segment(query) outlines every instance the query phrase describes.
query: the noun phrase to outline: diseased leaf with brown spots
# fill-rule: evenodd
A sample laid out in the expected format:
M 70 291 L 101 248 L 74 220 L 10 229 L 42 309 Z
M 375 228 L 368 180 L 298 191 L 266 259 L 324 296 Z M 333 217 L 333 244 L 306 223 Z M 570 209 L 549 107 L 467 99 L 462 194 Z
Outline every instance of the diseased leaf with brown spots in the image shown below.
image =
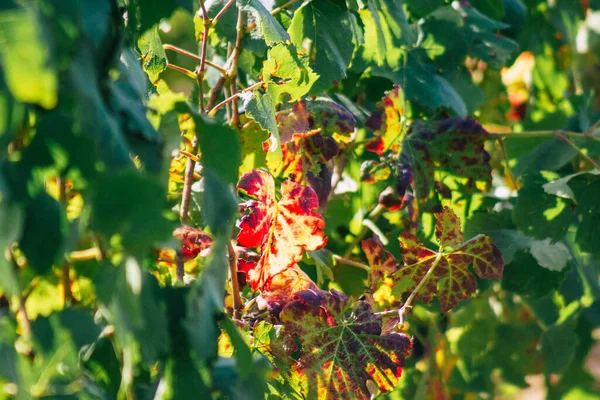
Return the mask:
M 353 115 L 342 106 L 329 99 L 323 98 L 319 98 L 312 100 L 299 100 L 287 113 L 283 113 L 277 116 L 278 127 L 282 143 L 286 143 L 296 139 L 308 137 L 319 133 L 323 136 L 328 137 L 332 136 L 337 141 L 344 142 L 348 142 L 352 133 L 354 132 L 356 121 Z
M 425 205 L 424 210 L 432 210 L 439 209 L 438 195 L 447 198 L 449 191 L 445 181 L 453 181 L 465 189 L 487 191 L 491 185 L 491 168 L 489 164 L 490 157 L 483 147 L 489 135 L 481 125 L 471 119 L 454 118 L 438 121 L 415 120 L 408 128 L 405 122 L 404 97 L 400 88 L 396 87 L 387 93 L 382 102 L 378 104 L 378 108 L 364 124 L 374 130 L 376 137 L 365 145 L 366 150 L 379 154 L 381 164 L 388 167 L 398 182 L 396 186 L 398 196 L 402 197 L 408 186 L 412 186 L 416 198 Z M 365 173 L 375 169 L 377 162 L 371 161 L 371 169 L 364 168 L 362 179 L 369 183 L 378 180 L 384 180 L 388 178 L 385 174 Z
M 324 237 L 323 230 L 325 224 L 323 217 L 313 211 L 319 206 L 316 194 L 310 187 L 302 186 L 288 180 L 283 182 L 281 186 L 281 198 L 278 202 L 275 196 L 275 185 L 273 177 L 266 171 L 252 171 L 242 176 L 238 184 L 238 189 L 243 193 L 256 199 L 245 202 L 247 213 L 241 220 L 238 238 L 238 244 L 246 247 L 259 249 L 260 258 L 255 268 L 248 271 L 248 277 L 253 289 L 268 290 L 274 276 L 289 268 L 294 267 L 296 262 L 300 261 L 304 250 L 313 251 L 323 247 L 327 241 Z
M 479 235 L 463 243 L 459 220 L 450 208 L 445 207 L 443 212 L 436 214 L 437 223 L 436 228 L 436 235 L 440 244 L 440 250 L 436 252 L 429 249 L 422 245 L 414 235 L 405 232 L 400 236 L 404 265 L 395 275 L 398 284 L 405 296 L 418 289 L 417 297 L 425 303 L 430 302 L 437 293 L 444 313 L 456 306 L 459 301 L 468 299 L 477 289 L 477 280 L 474 274 L 470 271 L 469 266 L 473 264 L 473 271 L 481 278 L 502 278 L 504 264 L 501 253 L 488 236 Z
M 397 269 L 397 262 L 394 256 L 384 248 L 378 236 L 374 235 L 371 239 L 362 240 L 362 248 L 367 258 L 370 268 L 371 282 L 373 286 L 377 287 L 381 283 L 380 281 L 386 276 L 393 274 Z
M 458 247 L 464 240 L 464 236 L 461 230 L 460 220 L 449 207 L 445 206 L 442 212 L 438 213 L 435 213 L 436 221 L 435 233 L 438 241 L 442 247 Z
M 382 334 L 382 317 L 374 314 L 369 303 L 361 301 L 349 306 L 346 296 L 334 290 L 328 292 L 316 289 L 296 293 L 280 314 L 280 318 L 285 327 L 285 331 L 301 343 L 301 351 L 295 373 L 305 379 L 307 389 L 306 398 L 323 399 L 368 399 L 375 395 L 376 387 L 383 392 L 392 390 L 397 383 L 412 345 L 411 341 L 405 334 L 397 332 Z

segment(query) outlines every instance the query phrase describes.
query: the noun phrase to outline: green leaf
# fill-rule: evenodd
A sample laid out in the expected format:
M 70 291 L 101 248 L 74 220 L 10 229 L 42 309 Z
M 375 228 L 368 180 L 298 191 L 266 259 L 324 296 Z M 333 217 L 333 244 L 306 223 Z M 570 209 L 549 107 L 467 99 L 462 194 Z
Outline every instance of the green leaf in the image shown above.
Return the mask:
M 64 209 L 60 204 L 46 193 L 42 192 L 34 198 L 26 208 L 25 213 L 25 218 L 22 235 L 19 241 L 20 247 L 27 258 L 29 266 L 39 274 L 42 275 L 51 269 L 52 266 L 64 249 L 65 240 L 67 233 L 67 223 Z
M 540 266 L 553 271 L 560 271 L 567 267 L 571 258 L 570 250 L 562 242 L 552 243 L 548 237 L 547 239 L 540 241 L 532 241 L 530 249 L 531 255 L 536 259 Z
M 17 338 L 16 331 L 16 322 L 6 315 L 0 315 L 0 360 L 3 360 L 0 364 L 0 381 L 4 380 L 16 384 L 21 384 L 21 379 L 19 367 L 19 358 L 14 345 Z M 3 394 L 1 391 L 0 395 Z
M 263 79 L 267 84 L 267 91 L 276 105 L 286 101 L 291 102 L 300 99 L 303 95 L 307 94 L 318 78 L 309 66 L 309 60 L 308 56 L 297 53 L 296 48 L 292 45 L 287 45 L 279 44 L 269 50 L 267 60 L 263 62 L 263 67 L 262 71 Z
M 502 281 L 502 287 L 506 290 L 519 294 L 537 298 L 541 297 L 560 287 L 565 277 L 566 268 L 559 272 L 550 270 L 540 266 L 535 258 L 531 255 L 523 251 L 519 251 L 515 255 L 511 263 L 505 266 L 504 275 Z
M 393 69 L 399 67 L 404 51 L 404 47 L 413 45 L 415 41 L 415 35 L 407 20 L 401 3 L 390 0 L 369 0 L 367 9 L 358 11 L 365 28 L 364 37 L 364 45 L 363 58 L 367 61 L 379 66 L 386 65 Z
M 196 126 L 196 133 L 201 153 L 201 162 L 204 168 L 213 172 L 226 184 L 234 184 L 237 182 L 241 153 L 239 138 L 236 132 L 228 126 L 198 114 L 192 113 L 193 118 Z
M 16 7 L 0 10 L 0 56 L 7 85 L 14 97 L 19 101 L 37 104 L 47 109 L 55 108 L 57 100 L 58 81 L 55 68 L 52 64 L 50 49 L 52 49 L 51 36 L 47 36 L 42 29 L 43 25 L 34 7 Z
M 588 173 L 574 178 L 569 184 L 575 194 L 575 199 L 577 203 L 577 207 L 576 211 L 581 221 L 578 227 L 576 239 L 582 250 L 588 252 L 595 253 L 599 253 L 600 233 L 600 225 L 598 222 L 600 215 L 600 202 L 597 201 L 600 193 L 600 174 L 596 173 Z
M 136 22 L 137 18 L 139 14 L 140 32 L 144 32 L 152 27 L 163 19 L 169 18 L 174 11 L 179 7 L 181 7 L 192 13 L 194 12 L 193 1 L 189 0 L 134 0 L 128 3 L 131 17 Z
M 205 220 L 213 233 L 218 234 L 230 235 L 237 213 L 238 200 L 230 187 L 217 177 L 218 176 L 210 169 L 204 173 L 204 190 L 202 193 L 202 201 L 200 203 L 203 207 L 202 211 Z M 193 192 L 193 196 L 197 196 L 196 192 Z
M 119 235 L 125 247 L 137 251 L 148 251 L 151 245 L 170 238 L 173 224 L 164 217 L 163 213 L 166 209 L 166 198 L 164 189 L 154 177 L 144 175 L 134 170 L 125 170 L 115 173 L 107 173 L 101 174 L 95 184 L 91 199 L 91 205 L 93 209 L 91 217 L 91 228 L 104 235 L 108 239 L 115 235 Z
M 269 93 L 261 94 L 257 91 L 249 99 L 245 101 L 246 114 L 256 121 L 262 128 L 270 133 L 269 138 L 269 142 L 268 152 L 266 156 L 266 161 L 273 171 L 279 170 L 283 157 L 281 146 L 282 145 L 275 113 L 275 108 L 276 104 Z M 262 152 L 262 146 L 258 151 Z
M 558 197 L 547 194 L 541 186 L 551 180 L 539 173 L 531 172 L 523 177 L 523 187 L 519 190 L 519 194 L 513 212 L 513 219 L 516 225 L 523 233 L 536 239 L 546 239 L 547 237 L 553 240 L 558 240 L 564 237 L 568 228 L 573 221 L 573 215 L 572 208 L 568 201 Z
M 193 286 L 187 300 L 187 313 L 184 325 L 188 333 L 188 339 L 195 354 L 199 359 L 214 359 L 217 355 L 217 340 L 220 333 L 216 319 L 221 317 L 224 312 L 224 288 L 228 272 L 227 249 L 228 238 L 222 237 L 217 237 L 212 254 L 212 259 L 205 269 L 200 283 Z
M 547 374 L 560 374 L 566 370 L 575 357 L 577 348 L 579 343 L 579 338 L 570 323 L 564 323 L 559 325 L 554 325 L 545 330 L 540 340 L 541 346 L 541 351 L 544 356 L 545 365 L 544 372 Z
M 0 281 L 0 287 L 8 297 L 20 294 L 20 285 L 12 261 L 7 260 L 3 250 L 8 248 L 21 237 L 24 223 L 24 210 L 18 205 L 9 203 L 0 200 L 0 249 L 2 252 L 0 255 L 0 275 L 2 278 Z
M 143 67 L 151 82 L 156 82 L 159 76 L 167 67 L 168 62 L 166 53 L 162 46 L 162 43 L 158 34 L 158 30 L 156 27 L 145 32 L 138 40 L 138 44 L 139 48 L 142 53 Z
M 269 46 L 280 43 L 286 43 L 290 41 L 289 35 L 281 25 L 271 14 L 259 0 L 237 0 L 238 7 L 240 7 L 245 11 L 250 12 L 255 18 L 257 25 L 257 29 L 262 35 Z
M 516 230 L 511 218 L 510 212 L 504 211 L 500 213 L 489 213 L 485 212 L 475 213 L 465 222 L 464 229 L 465 238 L 469 239 L 479 234 L 484 234 L 491 237 L 494 243 L 503 254 L 503 258 L 506 264 L 510 264 L 515 254 L 518 250 L 529 248 L 531 241 L 532 240 Z
M 346 77 L 346 71 L 352 59 L 355 50 L 362 41 L 362 33 L 353 14 L 346 9 L 345 1 L 339 0 L 325 1 L 310 2 L 305 4 L 295 11 L 291 24 L 288 30 L 292 41 L 297 48 L 302 48 L 305 39 L 312 40 L 315 51 L 314 62 L 311 63 L 311 68 L 320 76 L 310 90 L 310 94 L 317 95 Z
M 419 38 L 418 46 L 424 49 L 430 58 L 440 67 L 445 66 L 451 67 L 460 63 L 468 52 L 469 41 L 467 39 L 463 20 L 458 12 L 451 6 L 448 6 L 439 8 L 418 22 Z

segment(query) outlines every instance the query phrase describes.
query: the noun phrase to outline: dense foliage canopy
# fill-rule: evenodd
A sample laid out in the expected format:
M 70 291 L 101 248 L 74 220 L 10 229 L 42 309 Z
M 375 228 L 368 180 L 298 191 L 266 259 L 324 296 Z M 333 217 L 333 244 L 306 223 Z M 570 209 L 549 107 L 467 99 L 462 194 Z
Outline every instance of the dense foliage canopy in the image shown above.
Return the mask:
M 600 0 L 5 0 L 0 3 L 0 398 L 163 399 L 230 399 L 509 398 L 527 393 L 566 399 L 597 398 L 600 375 Z

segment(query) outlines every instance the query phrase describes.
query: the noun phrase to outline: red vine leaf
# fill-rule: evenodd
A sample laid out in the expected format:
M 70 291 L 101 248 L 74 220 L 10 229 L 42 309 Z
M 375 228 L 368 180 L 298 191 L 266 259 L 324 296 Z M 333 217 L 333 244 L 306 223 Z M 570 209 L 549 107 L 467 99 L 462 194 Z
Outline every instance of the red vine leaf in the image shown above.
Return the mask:
M 397 269 L 397 262 L 394 256 L 384 248 L 380 241 L 378 236 L 373 236 L 373 238 L 364 240 L 362 242 L 362 248 L 367 258 L 370 267 L 371 281 L 374 283 L 379 281 L 386 276 L 393 274 Z
M 381 102 L 377 104 L 378 110 L 373 113 L 365 123 L 366 126 L 374 130 L 376 137 L 367 143 L 365 146 L 368 150 L 376 153 L 382 155 L 389 150 L 395 153 L 399 152 L 406 133 L 405 120 L 405 102 L 403 90 L 396 85 L 392 90 L 386 93 Z
M 210 255 L 210 249 L 213 243 L 213 239 L 206 233 L 199 229 L 184 225 L 184 226 L 177 228 L 173 233 L 173 235 L 182 242 L 182 256 L 184 262 L 196 257 L 197 255 L 206 256 Z
M 397 332 L 382 334 L 382 317 L 374 314 L 368 302 L 361 301 L 349 306 L 346 296 L 334 290 L 330 292 L 319 290 L 306 290 L 295 294 L 279 316 L 287 332 L 301 343 L 301 353 L 296 368 L 297 374 L 305 378 L 308 388 L 307 398 L 328 399 L 368 399 L 375 395 L 378 387 L 383 393 L 392 389 L 397 383 L 412 345 L 411 341 L 405 334 Z
M 395 275 L 403 293 L 408 294 L 417 291 L 416 296 L 426 303 L 432 300 L 437 292 L 441 306 L 444 313 L 456 306 L 459 301 L 468 299 L 477 289 L 477 280 L 474 274 L 470 271 L 469 266 L 473 264 L 473 271 L 482 279 L 501 278 L 504 265 L 501 252 L 492 242 L 490 238 L 484 235 L 479 235 L 463 243 L 459 220 L 450 208 L 445 207 L 443 212 L 436 214 L 437 223 L 436 228 L 436 235 L 441 246 L 439 252 L 432 251 L 420 243 L 416 237 L 409 233 L 404 233 L 400 236 L 404 265 Z
M 238 244 L 250 248 L 259 247 L 260 258 L 255 268 L 248 271 L 248 277 L 253 289 L 268 290 L 274 276 L 292 267 L 301 259 L 304 250 L 313 251 L 323 247 L 327 241 L 324 237 L 323 230 L 325 224 L 322 216 L 314 212 L 319 204 L 316 194 L 311 188 L 299 185 L 288 180 L 283 182 L 281 186 L 281 198 L 278 202 L 275 196 L 275 186 L 273 177 L 269 173 L 262 171 L 251 171 L 242 176 L 238 184 L 238 189 L 243 193 L 256 199 L 247 201 L 245 205 L 247 213 L 241 220 L 238 238 Z

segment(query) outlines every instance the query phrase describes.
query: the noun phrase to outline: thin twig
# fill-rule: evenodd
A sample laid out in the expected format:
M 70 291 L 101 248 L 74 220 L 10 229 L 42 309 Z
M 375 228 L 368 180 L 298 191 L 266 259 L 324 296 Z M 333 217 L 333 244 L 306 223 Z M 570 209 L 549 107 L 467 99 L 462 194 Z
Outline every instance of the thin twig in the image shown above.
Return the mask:
M 170 44 L 164 44 L 163 47 L 166 50 L 170 50 L 189 57 L 197 61 L 201 61 L 201 57 L 188 51 L 175 46 Z M 222 75 L 226 73 L 226 70 L 222 67 L 208 60 L 205 60 L 205 64 L 219 71 Z
M 521 304 L 525 310 L 533 319 L 540 328 L 543 331 L 547 330 L 547 326 L 541 319 L 533 309 L 527 300 L 520 296 L 518 296 L 518 298 Z
M 212 19 L 212 26 L 216 25 L 219 20 L 222 16 L 227 10 L 236 0 L 229 0 L 228 3 L 226 3 L 216 16 Z
M 579 138 L 591 140 L 596 141 L 600 141 L 600 137 L 593 136 L 588 133 L 582 133 L 559 130 L 543 130 L 539 131 L 510 132 L 506 133 L 489 133 L 490 138 L 496 139 L 501 138 L 533 138 L 554 137 L 565 136 L 573 138 Z
M 589 127 L 586 130 L 583 134 L 585 136 L 589 138 L 595 138 L 592 134 L 596 129 L 596 128 L 600 127 L 600 119 L 597 121 Z
M 275 15 L 279 13 L 289 7 L 301 0 L 291 0 L 281 6 L 276 8 L 271 11 L 271 15 Z
M 70 264 L 68 258 L 64 257 L 62 270 L 63 300 L 64 300 L 63 307 L 65 307 L 71 302 L 72 298 L 71 286 L 70 271 Z M 68 204 L 66 193 L 66 185 L 64 180 L 61 176 L 57 176 L 57 183 L 59 187 L 59 198 L 60 202 L 66 211 Z
M 188 214 L 190 203 L 191 198 L 192 186 L 194 182 L 194 176 L 195 162 L 192 158 L 187 158 L 186 168 L 184 174 L 184 184 L 182 192 L 182 197 L 180 211 L 180 221 L 183 223 L 188 220 Z M 193 142 L 195 147 L 196 143 L 195 139 Z
M 264 82 L 260 81 L 252 85 L 247 88 L 236 93 L 218 104 L 214 107 L 208 112 L 208 116 L 213 117 L 219 109 L 244 93 L 255 89 L 263 86 Z
M 565 136 L 559 134 L 558 136 L 557 134 L 557 139 L 562 141 L 571 147 L 578 153 L 591 165 L 597 170 L 600 170 L 600 165 L 597 163 L 586 154 L 577 146 L 570 140 Z
M 230 272 L 232 295 L 233 299 L 234 311 L 233 315 L 235 319 L 241 319 L 240 310 L 244 307 L 240 295 L 240 291 L 238 279 L 237 274 L 237 256 L 234 248 L 231 242 L 229 242 L 228 246 L 229 268 Z
M 238 72 L 238 62 L 241 51 L 241 42 L 244 34 L 243 25 L 243 12 L 241 8 L 238 11 L 238 15 L 236 27 L 236 37 L 235 46 L 233 49 L 231 57 L 231 64 L 226 72 L 230 80 L 230 90 L 232 94 L 237 91 L 236 83 Z M 231 106 L 232 108 L 232 115 L 230 121 L 230 126 L 237 126 L 239 119 L 239 111 L 237 97 L 233 97 Z
M 182 73 L 191 78 L 196 80 L 198 78 L 196 74 L 193 72 L 189 70 L 173 64 L 167 64 L 167 67 L 174 70 Z
M 370 271 L 370 267 L 368 265 L 348 259 L 342 257 L 338 255 L 334 254 L 333 257 L 336 261 L 340 262 L 340 263 L 356 267 L 364 270 L 368 272 Z
M 210 18 L 209 18 L 206 10 L 205 5 L 203 0 L 199 0 L 203 16 L 203 35 L 202 40 L 200 60 L 200 64 L 196 72 L 197 76 L 197 80 L 199 87 L 199 107 L 201 112 L 204 113 L 205 112 L 203 84 L 205 68 L 207 47 L 208 39 L 208 35 L 211 24 Z

